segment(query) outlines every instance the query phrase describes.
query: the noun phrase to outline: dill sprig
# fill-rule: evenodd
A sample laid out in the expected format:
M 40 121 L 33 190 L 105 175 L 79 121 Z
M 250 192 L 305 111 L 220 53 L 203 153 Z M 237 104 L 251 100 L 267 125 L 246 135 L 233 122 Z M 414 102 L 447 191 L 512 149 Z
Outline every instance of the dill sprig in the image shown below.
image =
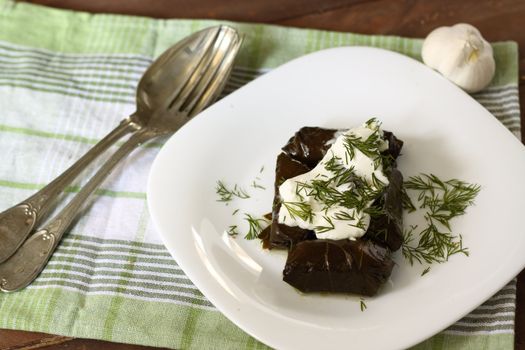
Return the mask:
M 346 183 L 352 182 L 357 179 L 357 177 L 354 172 L 355 167 L 353 166 L 348 168 L 343 165 L 341 157 L 334 156 L 328 160 L 324 165 L 325 169 L 333 173 L 333 177 L 329 178 L 329 182 L 334 184 L 336 186 L 340 186 Z M 345 151 L 345 155 L 349 154 Z
M 413 203 L 406 190 L 406 187 L 404 186 L 403 185 L 401 194 L 402 198 L 402 203 L 403 209 L 407 210 L 410 213 L 416 211 L 417 209 Z
M 421 264 L 425 263 L 430 264 L 437 262 L 438 263 L 444 262 L 436 255 L 435 246 L 428 246 L 419 244 L 415 245 L 410 244 L 414 241 L 413 232 L 417 226 L 412 226 L 409 230 L 405 230 L 405 233 L 403 239 L 402 251 L 403 255 L 410 265 L 414 265 L 415 260 L 416 261 Z
M 357 149 L 362 153 L 368 157 L 373 159 L 378 157 L 379 152 L 378 149 L 378 142 L 380 137 L 378 131 L 376 130 L 365 139 L 364 139 L 357 135 L 349 134 L 345 136 L 344 144 L 346 151 L 349 155 L 350 159 L 355 158 L 355 153 Z
M 258 183 L 254 180 L 251 185 L 251 187 L 258 189 L 262 189 L 265 190 L 266 188 Z
M 306 222 L 312 222 L 314 214 L 312 208 L 308 203 L 302 202 L 283 202 L 282 204 L 288 211 L 292 219 L 296 220 L 298 218 Z
M 227 231 L 227 234 L 231 236 L 237 236 L 239 232 L 238 231 L 237 225 L 233 225 L 229 226 L 229 227 Z
M 360 308 L 362 312 L 366 310 L 367 308 L 367 306 L 364 299 L 360 298 Z
M 348 189 L 344 190 L 339 190 L 341 176 L 346 176 L 336 172 L 333 177 L 326 179 L 315 179 L 308 183 L 302 182 L 296 182 L 296 193 L 301 199 L 303 195 L 312 197 L 317 201 L 323 204 L 323 211 L 337 205 L 350 209 L 354 209 L 360 212 L 369 208 L 370 202 L 378 198 L 384 189 L 384 185 L 375 177 L 373 177 L 374 186 L 370 186 L 362 179 L 352 174 L 345 179 L 343 183 L 347 185 Z
M 325 208 L 326 209 L 338 203 L 342 200 L 342 193 L 334 187 L 330 185 L 331 180 L 320 180 L 316 179 L 308 183 L 296 182 L 296 193 L 298 197 L 303 198 L 302 194 L 312 197 L 316 200 L 324 204 Z
M 381 123 L 375 118 L 371 118 L 364 124 L 373 132 L 365 139 L 359 136 L 350 134 L 345 136 L 344 145 L 346 149 L 345 160 L 348 165 L 348 158 L 352 160 L 355 156 L 355 151 L 358 150 L 366 156 L 373 160 L 375 169 L 378 169 L 381 164 L 385 169 L 391 166 L 393 159 L 387 155 L 380 154 L 380 146 L 383 141 L 382 133 L 380 131 L 380 127 Z
M 456 235 L 451 232 L 450 220 L 466 213 L 466 208 L 474 203 L 474 199 L 480 190 L 480 185 L 471 184 L 455 179 L 444 181 L 432 174 L 423 174 L 411 177 L 404 183 L 404 188 L 419 191 L 418 200 L 419 208 L 426 210 L 424 217 L 426 224 L 425 228 L 418 233 L 419 239 L 415 245 L 413 232 L 417 227 L 413 227 L 405 231 L 402 252 L 411 265 L 416 261 L 420 263 L 424 262 L 429 264 L 446 262 L 450 256 L 460 253 L 468 256 L 468 249 L 464 247 L 461 235 Z M 405 192 L 403 202 L 405 208 L 414 211 L 416 207 Z
M 440 180 L 436 175 L 432 174 L 420 174 L 422 175 L 410 177 L 403 185 L 408 189 L 421 191 L 418 198 L 421 201 L 429 193 L 433 196 L 435 196 L 435 192 L 440 190 L 443 191 L 443 203 L 447 205 L 447 209 L 451 210 L 458 215 L 462 215 L 467 207 L 473 204 L 473 200 L 479 192 L 480 186 L 476 184 L 471 184 L 455 179 L 444 181 Z
M 258 237 L 259 233 L 264 229 L 263 225 L 267 226 L 269 223 L 268 219 L 262 218 L 256 218 L 249 214 L 245 213 L 245 218 L 243 219 L 247 221 L 249 227 L 248 232 L 245 236 L 244 238 L 248 240 L 252 240 Z
M 314 228 L 316 232 L 321 233 L 327 232 L 334 229 L 335 227 L 333 223 L 333 222 L 329 216 L 326 215 L 322 217 L 327 223 L 327 225 L 325 226 L 319 225 L 321 226 L 317 226 Z
M 343 210 L 339 211 L 334 214 L 334 218 L 338 220 L 344 221 L 346 220 L 350 221 L 354 221 L 356 219 L 355 216 L 355 212 L 353 213 L 351 213 L 347 211 L 341 211 Z
M 230 202 L 235 197 L 242 199 L 250 198 L 249 194 L 246 191 L 236 184 L 234 185 L 233 189 L 229 189 L 221 180 L 217 181 L 216 192 L 219 197 L 217 201 L 224 202 Z
M 366 225 L 363 216 L 360 216 L 357 221 L 358 222 L 352 223 L 350 223 L 347 225 L 358 228 L 362 230 L 366 230 Z

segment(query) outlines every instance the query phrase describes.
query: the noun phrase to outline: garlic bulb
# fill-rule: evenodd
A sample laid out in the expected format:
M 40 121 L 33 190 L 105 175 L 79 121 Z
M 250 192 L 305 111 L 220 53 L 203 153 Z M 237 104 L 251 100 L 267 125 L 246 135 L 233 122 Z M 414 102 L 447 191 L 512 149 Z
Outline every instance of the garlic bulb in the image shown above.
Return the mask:
M 422 57 L 425 64 L 435 69 L 457 85 L 468 92 L 475 92 L 480 90 L 487 86 L 493 78 L 495 71 L 495 64 L 492 47 L 481 35 L 479 31 L 474 27 L 468 24 L 457 24 L 450 27 L 440 27 L 432 31 L 426 38 L 423 44 L 422 51 Z

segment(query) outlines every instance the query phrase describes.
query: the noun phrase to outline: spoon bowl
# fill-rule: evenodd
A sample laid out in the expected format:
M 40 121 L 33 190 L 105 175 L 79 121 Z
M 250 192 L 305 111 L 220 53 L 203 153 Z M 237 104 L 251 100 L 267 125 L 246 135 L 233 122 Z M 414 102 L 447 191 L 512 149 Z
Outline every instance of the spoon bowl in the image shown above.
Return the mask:
M 137 131 L 111 156 L 73 199 L 44 227 L 40 229 L 31 237 L 6 261 L 0 265 L 0 290 L 10 292 L 22 289 L 31 283 L 42 270 L 58 245 L 62 237 L 73 221 L 88 198 L 114 169 L 116 165 L 138 146 L 154 138 L 175 132 L 209 104 L 219 95 L 232 68 L 233 63 L 242 41 L 236 31 L 229 27 L 221 26 L 210 31 L 217 33 L 211 41 L 204 40 L 207 45 L 196 47 L 200 55 L 195 56 L 195 62 L 188 62 L 188 67 L 194 67 L 192 71 L 182 71 L 187 80 L 177 85 L 182 87 L 176 91 L 158 90 L 167 100 L 156 100 L 158 104 L 148 105 L 154 109 L 137 111 L 133 116 L 142 119 L 143 124 L 136 123 Z M 161 67 L 168 67 L 170 72 L 176 71 L 169 64 L 171 55 L 167 54 L 160 62 Z M 148 87 L 148 81 L 156 82 L 155 75 L 165 69 L 158 69 L 151 75 L 146 75 L 145 83 Z M 166 82 L 165 77 L 158 77 Z
M 0 264 L 14 254 L 34 229 L 51 210 L 56 204 L 60 195 L 80 174 L 90 164 L 101 154 L 117 141 L 128 134 L 136 132 L 148 124 L 151 118 L 168 110 L 173 104 L 174 99 L 193 85 L 190 80 L 196 73 L 203 74 L 205 64 L 217 49 L 217 40 L 227 32 L 234 30 L 223 26 L 217 26 L 204 29 L 189 36 L 170 48 L 160 55 L 146 71 L 138 84 L 136 98 L 137 111 L 129 117 L 124 119 L 119 125 L 100 141 L 76 162 L 46 186 L 33 195 L 14 206 L 0 213 Z
M 147 69 L 138 83 L 136 95 L 137 112 L 134 114 L 139 114 L 144 123 L 152 112 L 161 108 L 167 108 L 172 99 L 171 96 L 178 95 L 183 88 L 187 83 L 189 78 L 195 71 L 197 67 L 211 50 L 221 30 L 220 26 L 202 30 L 187 37 L 168 49 L 157 58 Z

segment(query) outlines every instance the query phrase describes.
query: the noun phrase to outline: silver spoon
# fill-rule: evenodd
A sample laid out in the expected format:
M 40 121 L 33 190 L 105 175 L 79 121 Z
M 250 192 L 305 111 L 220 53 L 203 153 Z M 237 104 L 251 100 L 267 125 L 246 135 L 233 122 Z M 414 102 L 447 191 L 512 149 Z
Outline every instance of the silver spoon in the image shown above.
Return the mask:
M 189 36 L 167 50 L 146 70 L 138 85 L 136 103 L 136 112 L 124 120 L 112 131 L 69 168 L 45 187 L 19 204 L 0 213 L 0 263 L 10 257 L 26 239 L 33 229 L 49 212 L 55 205 L 59 196 L 65 189 L 90 163 L 123 136 L 136 131 L 148 123 L 154 111 L 162 108 L 166 101 L 179 93 L 190 76 L 204 57 L 210 53 L 221 31 L 221 27 L 211 27 Z
M 45 227 L 40 229 L 19 248 L 16 253 L 0 266 L 0 290 L 7 292 L 15 291 L 23 288 L 30 284 L 42 270 L 56 248 L 64 233 L 70 225 L 87 199 L 111 172 L 120 161 L 139 145 L 154 138 L 172 133 L 176 131 L 217 97 L 222 90 L 233 65 L 233 62 L 241 43 L 241 39 L 233 28 L 222 26 L 212 49 L 207 52 L 180 91 L 164 94 L 165 98 L 151 113 L 151 117 L 118 149 L 62 211 L 53 218 Z M 165 79 L 160 74 L 158 79 Z

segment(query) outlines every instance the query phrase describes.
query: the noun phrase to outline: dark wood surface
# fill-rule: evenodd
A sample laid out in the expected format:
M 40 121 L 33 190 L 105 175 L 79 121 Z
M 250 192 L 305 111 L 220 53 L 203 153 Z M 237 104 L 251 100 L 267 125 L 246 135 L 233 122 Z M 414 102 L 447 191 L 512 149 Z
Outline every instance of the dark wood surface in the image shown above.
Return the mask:
M 463 22 L 471 23 L 478 28 L 489 41 L 513 40 L 519 43 L 520 49 L 525 48 L 525 1 L 521 0 L 460 0 L 423 0 L 419 1 L 401 0 L 222 0 L 92 0 L 88 1 L 74 0 L 35 0 L 31 2 L 54 7 L 87 11 L 95 13 L 110 13 L 139 15 L 160 18 L 207 18 L 224 19 L 248 22 L 259 22 L 301 27 L 374 34 L 388 34 L 412 37 L 424 37 L 435 27 Z M 0 349 L 86 349 L 140 350 L 153 348 L 81 339 L 75 339 L 47 334 L 4 330 L 0 330 Z M 518 308 L 516 318 L 516 350 L 525 350 L 525 270 L 518 278 Z M 522 125 L 524 125 L 525 91 L 525 56 L 520 53 L 520 98 Z

